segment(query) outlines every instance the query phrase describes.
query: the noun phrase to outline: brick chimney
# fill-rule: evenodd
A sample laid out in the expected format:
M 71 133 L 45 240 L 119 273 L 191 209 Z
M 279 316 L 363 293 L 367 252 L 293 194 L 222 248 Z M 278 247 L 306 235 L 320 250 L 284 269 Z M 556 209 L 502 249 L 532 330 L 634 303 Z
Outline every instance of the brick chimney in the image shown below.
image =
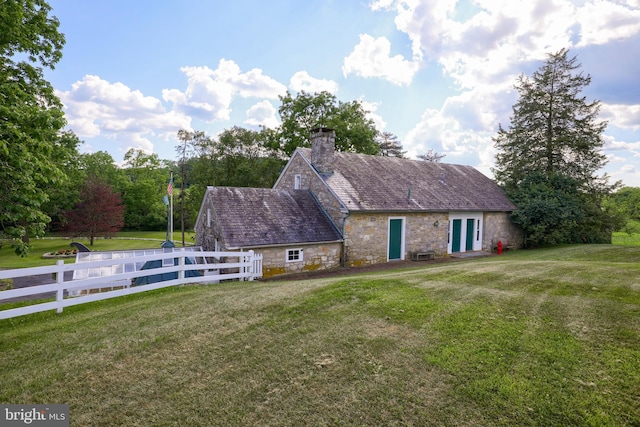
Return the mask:
M 332 173 L 335 148 L 335 132 L 333 129 L 320 127 L 311 130 L 311 148 L 312 146 L 311 160 L 312 164 L 319 173 Z

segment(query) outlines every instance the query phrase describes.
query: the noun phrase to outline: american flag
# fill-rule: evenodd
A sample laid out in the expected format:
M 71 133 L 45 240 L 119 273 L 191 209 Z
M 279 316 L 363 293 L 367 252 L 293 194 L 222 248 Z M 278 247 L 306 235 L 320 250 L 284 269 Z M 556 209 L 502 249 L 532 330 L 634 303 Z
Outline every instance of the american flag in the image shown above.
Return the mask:
M 167 194 L 171 196 L 173 193 L 173 178 L 170 179 L 167 189 Z

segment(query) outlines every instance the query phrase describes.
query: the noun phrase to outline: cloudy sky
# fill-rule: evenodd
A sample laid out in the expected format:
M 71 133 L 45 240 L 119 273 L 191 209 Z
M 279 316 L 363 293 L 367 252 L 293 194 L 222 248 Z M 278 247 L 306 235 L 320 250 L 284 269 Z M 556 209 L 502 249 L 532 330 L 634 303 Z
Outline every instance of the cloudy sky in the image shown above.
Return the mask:
M 157 153 L 162 159 L 175 159 L 176 134 L 181 128 L 204 131 L 213 136 L 232 125 L 253 128 L 278 126 L 279 94 L 328 90 L 344 101 L 361 100 L 380 130 L 396 134 L 411 158 L 430 149 L 445 154 L 444 162 L 473 165 L 490 177 L 495 155 L 492 140 L 500 123 L 507 127 L 516 95 L 513 87 L 519 74 L 530 75 L 541 66 L 547 54 L 567 47 L 593 81 L 583 95 L 602 102 L 600 119 L 608 121 L 604 150 L 610 161 L 604 172 L 632 187 L 640 184 L 640 0 L 270 0 L 90 1 L 82 0 L 49 0 L 67 41 L 63 58 L 54 70 L 46 73 L 64 104 L 69 125 L 84 142 L 82 152 L 108 151 L 119 163 L 129 147 Z

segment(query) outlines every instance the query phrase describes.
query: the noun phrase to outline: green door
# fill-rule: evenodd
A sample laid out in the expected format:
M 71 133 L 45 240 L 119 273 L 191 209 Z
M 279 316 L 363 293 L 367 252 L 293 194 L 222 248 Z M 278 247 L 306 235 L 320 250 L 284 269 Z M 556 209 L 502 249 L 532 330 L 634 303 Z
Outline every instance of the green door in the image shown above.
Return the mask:
M 389 260 L 394 260 L 401 259 L 402 251 L 402 231 L 403 219 L 390 219 L 389 224 L 389 233 L 388 256 Z
M 466 240 L 465 250 L 468 251 L 472 251 L 473 249 L 474 232 L 474 228 L 475 220 L 473 219 L 467 219 Z
M 460 252 L 461 232 L 461 228 L 462 220 L 458 219 L 454 219 L 452 223 L 452 239 L 451 243 L 453 248 L 451 249 L 452 253 Z

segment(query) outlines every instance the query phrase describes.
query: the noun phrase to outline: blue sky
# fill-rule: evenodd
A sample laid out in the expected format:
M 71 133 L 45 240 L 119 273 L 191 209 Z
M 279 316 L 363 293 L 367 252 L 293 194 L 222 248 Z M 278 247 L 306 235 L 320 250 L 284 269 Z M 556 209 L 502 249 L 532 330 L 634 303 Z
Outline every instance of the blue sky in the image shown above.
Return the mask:
M 118 163 L 130 147 L 157 153 L 162 159 L 174 159 L 179 129 L 202 130 L 211 136 L 234 126 L 253 128 L 278 125 L 279 94 L 328 90 L 344 101 L 361 100 L 380 130 L 396 134 L 411 158 L 432 149 L 445 155 L 444 162 L 472 165 L 490 177 L 495 155 L 492 139 L 501 123 L 506 128 L 516 96 L 513 87 L 519 74 L 530 74 L 541 66 L 547 54 L 567 47 L 582 65 L 582 72 L 592 75 L 592 83 L 583 95 L 602 102 L 600 119 L 608 121 L 604 151 L 610 161 L 604 172 L 630 186 L 640 186 L 640 28 L 640 0 L 303 0 L 238 0 L 124 1 L 48 0 L 67 40 L 61 62 L 46 74 L 64 104 L 69 125 L 84 142 L 81 152 L 108 151 Z

